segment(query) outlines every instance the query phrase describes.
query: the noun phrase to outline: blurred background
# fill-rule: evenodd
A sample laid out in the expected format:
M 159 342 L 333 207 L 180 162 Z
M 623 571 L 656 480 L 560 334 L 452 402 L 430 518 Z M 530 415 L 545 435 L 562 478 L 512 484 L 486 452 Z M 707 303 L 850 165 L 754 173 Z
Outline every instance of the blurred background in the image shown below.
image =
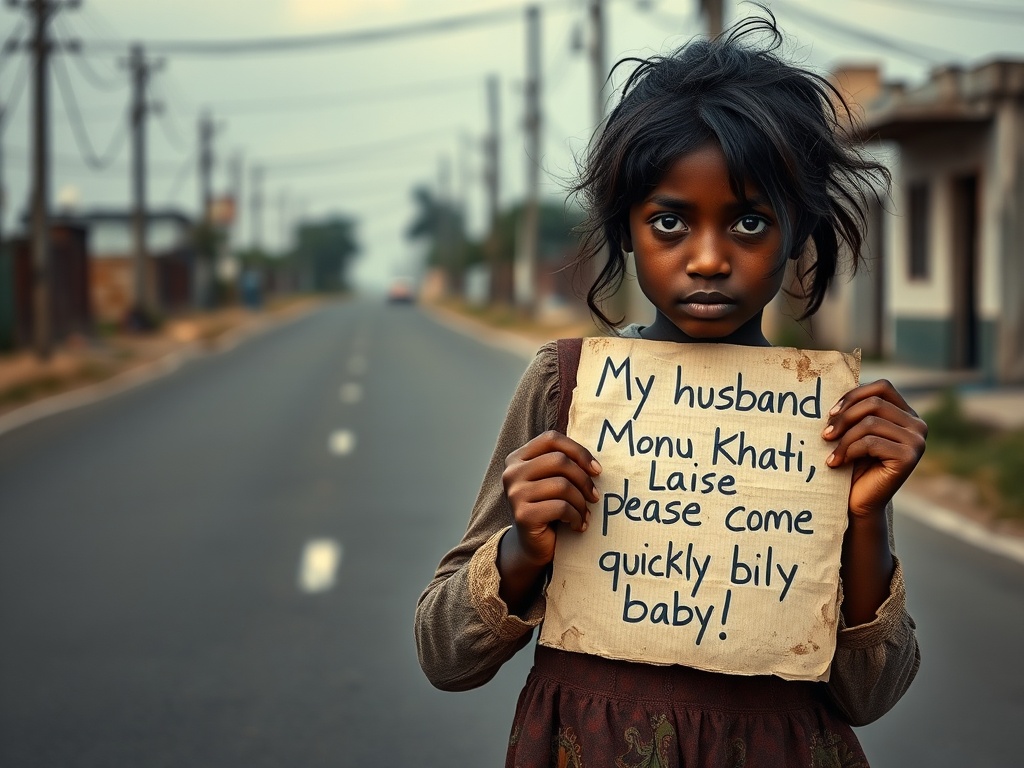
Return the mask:
M 630 71 L 614 62 L 664 52 L 760 10 L 732 0 L 434 0 L 268 0 L 260 1 L 20 0 L 0 10 L 0 765 L 348 765 L 381 758 L 424 765 L 499 763 L 530 654 L 524 651 L 485 688 L 464 695 L 434 692 L 419 672 L 411 637 L 412 608 L 442 554 L 458 541 L 515 381 L 543 339 L 595 332 L 572 269 L 581 210 L 566 194 L 580 156 Z M 1015 735 L 1024 714 L 1024 548 L 1024 300 L 1024 4 L 1017 0 L 775 0 L 767 3 L 787 37 L 783 55 L 829 77 L 852 105 L 852 127 L 894 174 L 892 195 L 869 210 L 864 269 L 838 282 L 814 320 L 796 322 L 796 306 L 781 296 L 765 317 L 776 344 L 863 350 L 866 377 L 889 376 L 927 418 L 932 430 L 927 461 L 897 507 L 897 532 L 925 660 L 919 680 L 894 712 L 860 732 L 874 765 L 1010 765 L 1019 761 Z M 652 309 L 629 279 L 608 309 L 630 321 L 649 322 Z

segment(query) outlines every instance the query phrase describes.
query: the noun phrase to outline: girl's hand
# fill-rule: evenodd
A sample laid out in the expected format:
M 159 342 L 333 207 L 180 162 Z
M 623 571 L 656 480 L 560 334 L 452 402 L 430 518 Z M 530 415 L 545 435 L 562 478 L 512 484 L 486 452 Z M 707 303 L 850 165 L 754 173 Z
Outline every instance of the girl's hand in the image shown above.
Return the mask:
M 516 534 L 522 555 L 535 567 L 544 567 L 553 560 L 555 546 L 555 522 L 565 523 L 574 531 L 586 530 L 589 515 L 587 502 L 598 500 L 598 494 L 592 478 L 601 472 L 601 467 L 588 449 L 561 433 L 549 431 L 538 436 L 508 456 L 502 478 L 506 495 L 512 507 L 514 522 L 513 530 Z
M 889 381 L 881 380 L 859 386 L 846 394 L 829 413 L 828 423 L 822 434 L 824 439 L 838 442 L 826 463 L 833 468 L 853 462 L 853 477 L 849 503 L 851 515 L 869 516 L 883 512 L 886 505 L 917 465 L 924 452 L 928 428 Z

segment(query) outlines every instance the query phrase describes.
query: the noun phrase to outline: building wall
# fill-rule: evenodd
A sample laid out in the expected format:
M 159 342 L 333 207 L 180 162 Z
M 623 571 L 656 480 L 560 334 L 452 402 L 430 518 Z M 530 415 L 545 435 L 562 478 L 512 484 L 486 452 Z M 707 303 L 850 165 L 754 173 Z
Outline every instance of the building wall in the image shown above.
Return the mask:
M 107 257 L 92 259 L 91 272 L 90 293 L 95 315 L 100 323 L 118 324 L 126 318 L 135 301 L 134 270 L 134 259 L 123 257 Z
M 993 126 L 987 124 L 935 130 L 903 143 L 893 197 L 895 212 L 889 245 L 892 256 L 888 277 L 887 301 L 892 317 L 892 354 L 898 360 L 927 367 L 944 368 L 953 367 L 954 324 L 955 250 L 954 229 L 958 214 L 954 192 L 956 178 L 974 174 L 978 180 L 977 194 L 978 218 L 975 244 L 976 266 L 976 308 L 979 367 L 990 374 L 994 372 L 996 339 L 1001 305 L 1001 240 L 996 206 L 992 202 L 1000 197 L 994 181 L 998 176 L 993 150 Z M 909 190 L 916 182 L 928 186 L 930 201 L 927 220 L 929 273 L 925 278 L 910 277 L 910 243 Z
M 1001 298 L 999 335 L 994 344 L 996 380 L 1002 383 L 1024 383 L 1024 104 L 1007 99 L 997 109 L 993 140 L 990 155 L 990 187 L 994 202 L 988 214 L 990 228 L 998 234 L 1000 245 L 998 256 L 1000 264 L 991 289 Z

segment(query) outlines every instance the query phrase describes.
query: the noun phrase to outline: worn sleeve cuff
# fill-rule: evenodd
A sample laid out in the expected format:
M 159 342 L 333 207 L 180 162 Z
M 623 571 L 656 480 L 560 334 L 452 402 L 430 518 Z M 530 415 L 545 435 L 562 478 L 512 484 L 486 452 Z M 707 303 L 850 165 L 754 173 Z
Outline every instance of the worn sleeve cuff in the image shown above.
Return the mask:
M 470 600 L 485 625 L 497 636 L 508 639 L 517 638 L 530 631 L 541 623 L 545 609 L 545 599 L 540 595 L 523 617 L 509 613 L 507 605 L 499 595 L 500 575 L 497 566 L 497 559 L 500 540 L 510 527 L 508 526 L 493 534 L 473 555 L 469 563 L 468 574 Z
M 839 647 L 849 649 L 860 649 L 872 647 L 896 639 L 898 635 L 904 634 L 907 623 L 905 583 L 901 564 L 898 558 L 894 556 L 894 570 L 890 584 L 889 597 L 879 606 L 874 619 L 870 622 L 853 627 L 846 627 L 840 612 L 840 628 L 837 641 Z

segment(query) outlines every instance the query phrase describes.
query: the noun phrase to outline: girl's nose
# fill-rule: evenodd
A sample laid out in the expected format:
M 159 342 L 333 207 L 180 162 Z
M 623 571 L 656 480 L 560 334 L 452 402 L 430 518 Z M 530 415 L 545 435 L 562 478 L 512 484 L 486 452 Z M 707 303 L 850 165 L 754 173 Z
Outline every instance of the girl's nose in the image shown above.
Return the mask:
M 725 276 L 731 273 L 731 265 L 726 244 L 718 233 L 711 228 L 695 231 L 686 239 L 687 255 L 686 269 L 688 274 L 696 276 L 707 277 Z

